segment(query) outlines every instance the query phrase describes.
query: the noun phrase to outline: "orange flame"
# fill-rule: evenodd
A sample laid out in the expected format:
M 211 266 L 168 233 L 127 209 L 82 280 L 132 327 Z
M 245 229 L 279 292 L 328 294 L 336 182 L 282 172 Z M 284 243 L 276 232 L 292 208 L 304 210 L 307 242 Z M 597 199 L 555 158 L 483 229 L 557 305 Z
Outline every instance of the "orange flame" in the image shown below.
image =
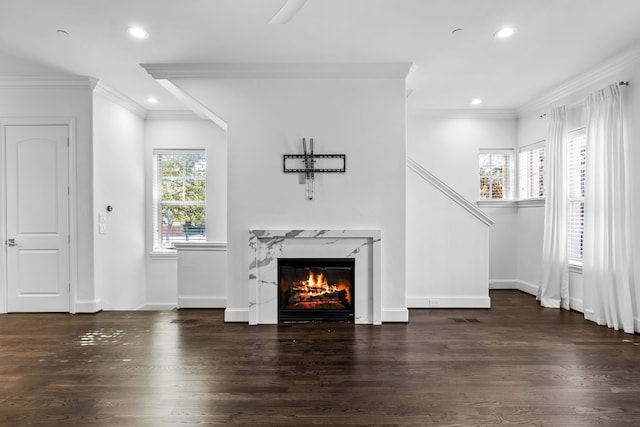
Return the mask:
M 323 273 L 318 273 L 317 275 L 310 271 L 306 280 L 302 280 L 298 282 L 293 282 L 293 288 L 298 291 L 303 292 L 310 297 L 312 297 L 339 292 L 343 290 L 347 293 L 346 298 L 349 303 L 352 303 L 350 286 L 348 284 L 340 283 L 330 285 Z

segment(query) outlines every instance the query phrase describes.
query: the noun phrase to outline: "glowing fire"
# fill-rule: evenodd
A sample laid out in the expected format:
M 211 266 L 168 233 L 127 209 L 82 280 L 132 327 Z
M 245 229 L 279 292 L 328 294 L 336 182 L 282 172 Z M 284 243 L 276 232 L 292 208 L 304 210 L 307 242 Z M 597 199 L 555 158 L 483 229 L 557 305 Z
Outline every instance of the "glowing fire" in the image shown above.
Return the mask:
M 350 305 L 352 301 L 350 285 L 342 283 L 334 284 L 329 284 L 323 273 L 314 274 L 311 270 L 306 280 L 296 281 L 293 282 L 292 289 L 297 292 L 300 299 L 302 301 L 316 300 L 324 296 L 330 297 L 344 291 L 346 294 L 346 300 Z

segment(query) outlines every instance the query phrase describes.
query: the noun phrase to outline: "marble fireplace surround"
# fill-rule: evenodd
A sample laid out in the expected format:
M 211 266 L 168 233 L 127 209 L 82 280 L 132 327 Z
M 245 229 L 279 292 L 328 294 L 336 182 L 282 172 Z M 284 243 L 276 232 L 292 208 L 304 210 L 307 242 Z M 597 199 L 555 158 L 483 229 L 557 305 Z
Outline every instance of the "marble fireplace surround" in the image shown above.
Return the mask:
M 277 270 L 278 258 L 355 258 L 355 304 L 354 323 L 381 325 L 381 267 L 380 263 L 381 249 L 381 230 L 359 230 L 355 229 L 335 230 L 282 230 L 254 229 L 249 232 L 249 325 L 268 324 L 277 324 Z

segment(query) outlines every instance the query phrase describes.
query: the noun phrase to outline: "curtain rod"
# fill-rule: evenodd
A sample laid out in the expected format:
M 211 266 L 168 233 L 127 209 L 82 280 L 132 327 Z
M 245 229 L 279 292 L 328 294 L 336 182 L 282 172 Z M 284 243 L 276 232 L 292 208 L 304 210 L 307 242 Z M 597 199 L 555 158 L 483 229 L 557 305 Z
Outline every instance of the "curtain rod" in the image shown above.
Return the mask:
M 621 81 L 617 84 L 620 86 L 629 86 L 629 82 L 627 81 Z M 579 101 L 569 105 L 568 107 L 570 107 L 574 105 L 576 105 L 582 102 L 583 101 Z M 540 118 L 544 118 L 548 115 L 545 113 L 539 116 Z

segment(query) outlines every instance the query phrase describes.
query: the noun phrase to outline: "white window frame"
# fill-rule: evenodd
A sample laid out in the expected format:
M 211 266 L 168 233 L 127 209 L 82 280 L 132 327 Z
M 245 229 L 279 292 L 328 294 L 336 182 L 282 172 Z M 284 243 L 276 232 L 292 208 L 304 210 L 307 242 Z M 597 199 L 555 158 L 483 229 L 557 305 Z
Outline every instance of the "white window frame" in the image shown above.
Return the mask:
M 482 183 L 483 175 L 480 170 L 478 176 L 480 187 L 479 199 L 482 201 L 499 201 L 512 200 L 514 199 L 513 195 L 514 165 L 514 149 L 489 149 L 481 148 L 479 154 L 479 162 L 484 157 L 482 156 L 491 155 L 490 165 L 490 169 L 493 169 L 498 160 L 494 163 L 493 158 L 494 156 L 506 159 L 507 166 L 503 169 L 504 175 L 502 197 L 500 198 L 485 197 L 482 193 Z M 492 193 L 493 180 L 489 178 L 490 194 Z
M 519 182 L 519 200 L 540 199 L 544 198 L 544 176 L 546 141 L 542 140 L 535 143 L 524 146 L 519 149 L 519 174 L 518 178 Z
M 161 204 L 169 204 L 177 206 L 204 206 L 205 210 L 205 218 L 207 206 L 206 197 L 207 177 L 206 162 L 205 165 L 205 200 L 199 201 L 180 201 L 170 202 L 162 201 L 160 196 L 161 186 L 161 172 L 159 166 L 159 155 L 202 155 L 206 161 L 206 149 L 154 149 L 152 152 L 152 173 L 153 177 L 152 196 L 153 228 L 153 238 L 152 240 L 154 253 L 170 253 L 175 252 L 175 247 L 172 243 L 188 241 L 188 234 L 185 238 L 179 238 L 173 237 L 168 244 L 162 242 L 163 234 L 161 229 L 164 225 Z M 206 227 L 204 233 L 195 235 L 189 241 L 206 241 Z
M 567 247 L 569 263 L 578 266 L 582 265 L 582 254 L 584 238 L 584 189 L 585 183 L 586 151 L 586 129 L 582 127 L 569 132 L 568 138 L 567 157 L 568 196 L 567 219 Z

